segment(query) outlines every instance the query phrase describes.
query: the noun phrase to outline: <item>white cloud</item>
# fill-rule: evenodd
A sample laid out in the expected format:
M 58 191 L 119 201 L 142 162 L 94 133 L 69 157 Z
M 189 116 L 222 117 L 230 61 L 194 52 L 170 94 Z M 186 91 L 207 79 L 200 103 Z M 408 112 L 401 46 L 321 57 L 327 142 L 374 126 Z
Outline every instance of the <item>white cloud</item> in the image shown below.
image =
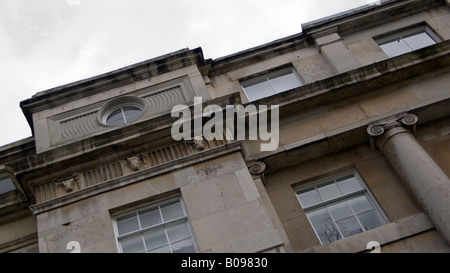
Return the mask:
M 134 0 L 130 1 L 120 0 L 1 0 L 0 5 L 0 97 L 0 121 L 3 128 L 8 128 L 0 136 L 0 146 L 27 137 L 31 134 L 25 119 L 19 107 L 19 102 L 28 98 L 37 92 L 116 69 L 187 47 L 191 48 L 202 47 L 205 57 L 214 59 L 300 32 L 303 23 L 359 6 L 367 4 L 367 0 L 231 0 L 224 1 L 214 0 L 164 0 Z

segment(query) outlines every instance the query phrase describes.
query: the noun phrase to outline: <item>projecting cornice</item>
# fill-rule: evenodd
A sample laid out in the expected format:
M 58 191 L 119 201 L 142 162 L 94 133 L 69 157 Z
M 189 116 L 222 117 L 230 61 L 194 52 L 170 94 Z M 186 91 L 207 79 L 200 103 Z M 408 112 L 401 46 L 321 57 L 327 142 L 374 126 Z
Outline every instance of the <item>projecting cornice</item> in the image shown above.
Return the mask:
M 450 40 L 449 40 L 393 58 L 388 59 L 362 67 L 296 88 L 290 91 L 268 97 L 253 102 L 254 104 L 271 105 L 280 105 L 280 115 L 287 115 L 290 113 L 297 112 L 340 100 L 346 98 L 369 92 L 376 89 L 429 72 L 449 67 L 450 65 Z
M 431 71 L 436 71 L 450 66 L 450 40 L 394 58 L 389 59 L 334 76 L 273 96 L 261 99 L 251 103 L 262 105 L 280 105 L 280 119 L 292 114 L 362 94 L 367 94 L 394 83 L 412 78 Z M 149 142 L 153 136 L 160 137 L 163 131 L 170 133 L 170 127 L 176 119 L 167 114 L 151 120 L 135 124 L 109 132 L 103 135 L 95 136 L 68 144 L 37 155 L 28 156 L 26 161 L 10 163 L 14 176 L 50 166 L 55 169 L 55 162 L 67 160 L 80 161 L 80 157 L 92 154 L 99 156 L 103 156 L 109 152 L 129 148 L 130 146 L 129 139 L 136 139 L 135 143 Z M 205 102 L 204 105 L 215 104 L 222 106 L 235 103 L 237 93 L 231 95 L 218 98 Z M 259 158 L 251 158 L 255 160 L 274 156 L 277 152 L 266 154 Z M 360 124 L 356 127 L 366 126 L 369 124 Z M 363 140 L 368 136 L 363 134 Z
M 441 43 L 419 50 L 394 58 L 389 59 L 305 85 L 286 92 L 252 102 L 258 105 L 280 105 L 280 118 L 299 112 L 361 94 L 366 94 L 372 91 L 428 72 L 450 67 L 450 40 Z M 90 152 L 96 152 L 106 149 L 114 145 L 126 145 L 127 140 L 135 137 L 152 135 L 165 130 L 170 130 L 171 125 L 178 119 L 166 114 L 154 119 L 131 125 L 101 135 L 95 136 L 62 146 L 41 154 L 31 156 L 24 167 L 17 162 L 15 167 L 16 171 L 38 168 L 62 159 L 74 158 Z M 237 93 L 204 102 L 204 106 L 211 104 L 222 106 L 229 104 L 235 104 Z
M 309 110 L 319 106 L 332 104 L 348 98 L 369 94 L 374 91 L 382 89 L 387 86 L 419 77 L 431 71 L 436 71 L 450 67 L 450 40 L 406 54 L 356 69 L 279 94 L 253 102 L 262 105 L 280 105 L 280 120 L 296 113 Z M 267 167 L 266 173 L 270 173 L 281 168 L 284 168 L 299 161 L 287 160 L 285 158 L 296 158 L 300 160 L 307 160 L 370 141 L 366 130 L 368 125 L 381 119 L 388 118 L 393 115 L 408 111 L 420 117 L 421 123 L 441 118 L 450 114 L 449 106 L 450 98 L 442 96 L 434 100 L 429 100 L 413 105 L 409 105 L 407 109 L 399 108 L 394 112 L 390 112 L 383 116 L 375 116 L 362 121 L 290 144 L 281 146 L 274 152 L 253 155 L 245 160 L 263 161 Z
M 358 32 L 359 31 L 392 21 L 397 19 L 424 11 L 439 6 L 444 5 L 445 1 L 443 0 L 388 0 L 377 3 L 374 3 L 357 8 L 344 12 L 303 24 L 302 25 L 303 32 L 308 39 L 314 39 L 328 34 L 337 32 L 341 34 Z
M 96 94 L 119 86 L 153 77 L 160 74 L 192 65 L 203 66 L 204 62 L 203 53 L 200 47 L 195 49 L 184 49 L 155 58 L 138 63 L 110 72 L 86 79 L 40 92 L 28 99 L 21 102 L 20 106 L 30 126 L 33 131 L 33 124 L 32 113 L 52 108 L 58 105 L 78 99 Z
M 304 37 L 303 33 L 299 33 L 258 46 L 226 56 L 214 60 L 209 62 L 209 67 L 205 67 L 205 69 L 209 69 L 208 74 L 211 77 L 244 67 L 256 63 L 285 54 L 309 46 Z

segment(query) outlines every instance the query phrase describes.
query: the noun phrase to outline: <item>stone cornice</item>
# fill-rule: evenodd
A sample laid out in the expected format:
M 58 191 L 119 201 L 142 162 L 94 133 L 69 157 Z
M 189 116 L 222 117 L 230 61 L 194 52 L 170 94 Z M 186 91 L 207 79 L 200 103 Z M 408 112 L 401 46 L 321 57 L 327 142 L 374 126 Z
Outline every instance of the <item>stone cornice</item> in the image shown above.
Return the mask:
M 450 67 L 450 40 L 407 54 L 363 67 L 300 87 L 287 92 L 253 102 L 253 104 L 270 105 L 280 105 L 280 119 L 294 113 L 330 103 L 361 94 L 366 94 L 372 91 L 400 81 L 405 80 L 424 73 Z M 19 181 L 23 175 L 40 170 L 44 171 L 48 168 L 53 169 L 76 162 L 85 162 L 84 158 L 91 158 L 96 156 L 104 156 L 121 149 L 129 149 L 138 144 L 150 141 L 155 136 L 161 138 L 163 133 L 170 135 L 170 128 L 177 119 L 170 117 L 170 113 L 139 123 L 130 125 L 101 135 L 95 136 L 72 143 L 35 155 L 31 155 L 18 161 L 8 163 L 8 169 L 11 175 L 17 176 Z M 210 104 L 216 104 L 220 106 L 239 103 L 236 94 L 222 97 L 204 102 L 203 106 Z M 262 155 L 261 158 L 272 157 L 280 151 L 274 153 Z M 253 158 L 249 160 L 259 160 L 259 158 Z
M 347 32 L 355 32 L 391 21 L 400 18 L 439 6 L 444 4 L 444 0 L 405 0 L 401 1 L 395 0 L 389 0 L 387 1 L 382 1 L 381 5 L 367 5 L 345 12 L 337 14 L 304 24 L 302 26 L 303 31 L 308 38 L 316 38 L 330 33 L 330 31 L 337 31 L 341 34 Z
M 252 63 L 259 62 L 262 60 L 269 59 L 281 54 L 306 47 L 312 43 L 311 38 L 316 38 L 333 33 L 355 32 L 376 25 L 382 24 L 394 19 L 391 18 L 399 18 L 433 8 L 444 4 L 444 0 L 409 0 L 405 1 L 389 0 L 380 5 L 367 5 L 350 11 L 337 14 L 308 23 L 302 24 L 302 28 L 303 32 L 280 39 L 252 48 L 213 60 L 208 61 L 209 66 L 203 69 L 211 76 L 213 76 L 246 66 Z
M 211 77 L 224 73 L 259 62 L 296 50 L 309 46 L 304 37 L 303 32 L 280 39 L 252 48 L 211 61 L 210 61 L 207 73 Z
M 95 155 L 101 156 L 105 156 L 111 153 L 115 153 L 123 149 L 131 149 L 136 145 L 167 137 L 171 138 L 170 132 L 171 126 L 180 118 L 176 117 L 171 117 L 171 113 L 167 113 L 154 118 L 119 128 L 115 130 L 104 133 L 63 145 L 41 153 L 30 155 L 15 161 L 9 161 L 6 165 L 14 175 L 19 175 L 30 172 L 49 167 L 53 169 L 63 162 L 70 165 L 70 162 L 84 162 L 83 158 Z M 234 93 L 229 95 L 206 101 L 202 103 L 203 107 L 213 104 L 218 105 L 224 109 L 226 105 L 231 105 L 239 103 L 238 93 Z M 193 113 L 193 104 L 190 105 L 191 113 Z
M 343 99 L 371 92 L 392 84 L 407 80 L 431 71 L 436 71 L 440 69 L 447 69 L 450 65 L 450 40 L 394 58 L 389 59 L 363 67 L 303 86 L 287 92 L 252 102 L 256 104 L 273 105 L 280 105 L 280 119 L 297 112 L 304 111 L 322 105 L 333 103 Z M 292 164 L 292 160 L 285 160 L 286 157 L 301 158 L 301 161 L 310 159 L 357 145 L 368 141 L 367 127 L 370 123 L 408 111 L 421 116 L 416 112 L 424 112 L 433 119 L 442 118 L 429 113 L 436 113 L 440 111 L 432 111 L 433 106 L 437 108 L 445 109 L 449 108 L 449 97 L 442 97 L 437 101 L 429 101 L 408 107 L 408 109 L 397 109 L 398 112 L 391 112 L 384 116 L 375 117 L 347 127 L 341 128 L 288 145 L 281 147 L 275 152 L 261 154 L 245 159 L 263 161 L 267 167 L 266 174 L 270 173 L 278 169 L 284 168 Z M 448 110 L 440 112 L 448 115 Z
M 373 117 L 350 125 L 332 130 L 325 133 L 302 140 L 295 143 L 280 146 L 277 151 L 252 157 L 246 157 L 246 160 L 251 160 L 264 162 L 266 166 L 265 175 L 268 175 L 279 170 L 336 152 L 362 144 L 370 143 L 370 138 L 367 132 L 368 126 L 381 120 L 387 120 L 393 116 L 403 114 L 404 110 L 398 108 L 398 113 L 390 112 L 386 115 Z M 420 119 L 423 123 L 443 118 L 450 115 L 450 95 L 447 99 L 431 102 L 424 103 L 413 107 L 408 111 L 421 118 Z M 422 119 L 422 116 L 427 116 L 426 120 Z M 430 113 L 434 114 L 436 116 L 430 116 Z M 400 129 L 407 131 L 404 127 Z
M 122 68 L 117 70 L 72 83 L 40 92 L 32 97 L 21 102 L 20 106 L 31 128 L 33 127 L 32 113 L 43 110 L 77 99 L 99 93 L 112 88 L 130 83 L 191 65 L 203 66 L 205 62 L 201 48 L 191 50 L 189 49 L 184 49 Z
M 253 104 L 272 105 L 280 105 L 280 117 L 293 113 L 313 108 L 317 106 L 335 102 L 336 101 L 361 94 L 365 94 L 383 87 L 424 74 L 430 71 L 436 71 L 440 69 L 444 69 L 450 67 L 450 40 L 444 42 L 393 58 L 388 59 L 362 67 L 302 86 L 292 90 L 252 102 Z

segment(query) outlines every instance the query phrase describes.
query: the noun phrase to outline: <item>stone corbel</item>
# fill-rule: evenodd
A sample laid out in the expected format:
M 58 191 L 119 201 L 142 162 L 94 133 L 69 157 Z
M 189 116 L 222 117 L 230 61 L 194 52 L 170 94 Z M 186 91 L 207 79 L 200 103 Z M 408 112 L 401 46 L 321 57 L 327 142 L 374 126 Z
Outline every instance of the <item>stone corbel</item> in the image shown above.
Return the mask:
M 380 137 L 386 133 L 390 130 L 394 128 L 403 128 L 408 129 L 414 136 L 416 132 L 416 124 L 419 118 L 415 115 L 410 113 L 403 113 L 398 115 L 391 117 L 378 121 L 372 123 L 368 125 L 367 132 L 370 137 L 370 145 L 372 150 L 377 150 L 377 143 L 379 148 L 382 144 L 378 143 Z M 386 139 L 399 132 L 404 132 L 401 130 L 397 130 L 397 132 L 390 132 L 391 135 L 384 139 L 383 143 Z
M 142 165 L 145 167 L 143 168 L 147 168 L 147 156 L 141 153 L 135 156 L 130 157 L 126 159 L 127 161 L 128 166 L 134 171 L 139 171 Z
M 66 192 L 66 193 L 70 193 L 70 192 L 74 191 L 76 185 L 79 189 L 78 181 L 78 177 L 74 176 L 75 177 L 68 178 L 61 180 L 57 181 L 57 185 L 62 186 Z
M 255 161 L 247 164 L 247 166 L 251 175 L 252 175 L 253 179 L 260 178 L 263 184 L 265 184 L 264 176 L 264 172 L 266 168 L 266 164 L 260 161 Z

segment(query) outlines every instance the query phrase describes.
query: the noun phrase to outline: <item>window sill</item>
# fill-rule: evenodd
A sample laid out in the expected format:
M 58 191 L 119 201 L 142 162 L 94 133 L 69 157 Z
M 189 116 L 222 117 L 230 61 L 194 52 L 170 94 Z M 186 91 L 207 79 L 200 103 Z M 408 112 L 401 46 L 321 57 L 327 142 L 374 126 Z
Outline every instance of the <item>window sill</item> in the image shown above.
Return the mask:
M 420 213 L 383 226 L 337 241 L 327 245 L 314 247 L 301 252 L 308 253 L 353 253 L 366 251 L 367 243 L 374 241 L 379 242 L 381 246 L 381 252 L 382 250 L 382 246 L 390 243 L 434 228 L 433 224 L 424 213 Z

